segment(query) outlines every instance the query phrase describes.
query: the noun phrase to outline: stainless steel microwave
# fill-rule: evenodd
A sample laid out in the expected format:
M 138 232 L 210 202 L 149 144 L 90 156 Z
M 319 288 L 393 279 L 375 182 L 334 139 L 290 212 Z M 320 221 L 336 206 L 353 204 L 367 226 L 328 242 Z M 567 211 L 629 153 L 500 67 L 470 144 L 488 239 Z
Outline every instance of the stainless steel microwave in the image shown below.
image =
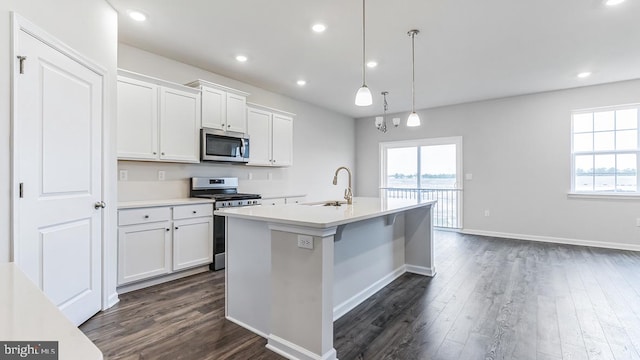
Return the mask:
M 203 128 L 201 131 L 201 161 L 208 161 L 230 162 L 239 163 L 247 163 L 249 160 L 249 135 L 242 133 L 218 130 L 216 129 Z

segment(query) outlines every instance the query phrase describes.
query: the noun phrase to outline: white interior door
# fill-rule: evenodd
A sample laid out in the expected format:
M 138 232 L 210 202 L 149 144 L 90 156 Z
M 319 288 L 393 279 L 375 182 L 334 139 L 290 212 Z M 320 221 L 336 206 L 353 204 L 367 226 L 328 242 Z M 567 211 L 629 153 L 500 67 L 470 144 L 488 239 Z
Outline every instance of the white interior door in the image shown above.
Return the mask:
M 14 168 L 16 181 L 22 185 L 21 197 L 13 204 L 16 227 L 14 242 L 16 263 L 74 323 L 80 324 L 101 309 L 101 246 L 102 218 L 101 209 L 94 206 L 101 202 L 102 184 L 101 132 L 103 108 L 103 77 L 70 57 L 39 40 L 21 29 L 16 36 L 15 55 L 26 58 L 21 64 L 16 60 L 14 89 L 15 163 Z

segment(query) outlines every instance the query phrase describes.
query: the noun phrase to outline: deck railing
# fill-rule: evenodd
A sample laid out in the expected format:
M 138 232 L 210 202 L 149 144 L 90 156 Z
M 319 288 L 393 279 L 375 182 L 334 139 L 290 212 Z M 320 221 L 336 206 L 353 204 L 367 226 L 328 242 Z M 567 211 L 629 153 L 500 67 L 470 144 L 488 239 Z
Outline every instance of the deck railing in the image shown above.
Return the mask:
M 462 219 L 461 215 L 462 207 L 462 189 L 437 189 L 423 188 L 419 189 L 413 188 L 381 188 L 383 196 L 391 198 L 399 198 L 429 200 L 438 200 L 433 209 L 434 227 L 456 229 L 462 228 Z

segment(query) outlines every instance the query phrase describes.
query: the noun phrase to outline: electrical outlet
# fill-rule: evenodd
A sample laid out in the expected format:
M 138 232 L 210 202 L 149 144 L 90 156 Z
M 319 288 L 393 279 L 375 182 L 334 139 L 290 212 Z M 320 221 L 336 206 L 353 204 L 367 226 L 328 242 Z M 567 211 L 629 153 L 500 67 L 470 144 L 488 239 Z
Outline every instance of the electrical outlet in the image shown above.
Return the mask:
M 159 172 L 158 170 L 158 180 L 160 181 L 164 181 L 165 179 L 165 175 L 166 175 L 165 171 L 160 170 Z
M 484 216 L 487 217 L 491 216 L 490 215 L 490 210 L 488 209 L 487 208 L 484 212 Z
M 469 173 L 465 174 L 465 180 L 469 180 L 469 181 L 473 179 L 473 177 L 472 173 Z
M 253 178 L 253 173 L 249 172 L 248 175 L 248 180 L 252 180 Z
M 268 174 L 268 180 L 272 180 L 273 179 L 273 175 L 270 171 Z
M 313 237 L 308 235 L 298 235 L 298 241 L 297 239 L 298 244 L 297 244 L 299 248 L 312 249 L 313 249 Z
M 128 171 L 126 170 L 120 170 L 119 173 L 119 180 L 122 181 L 127 181 L 128 179 Z
M 636 221 L 636 226 L 639 227 L 640 227 L 640 218 L 637 218 Z

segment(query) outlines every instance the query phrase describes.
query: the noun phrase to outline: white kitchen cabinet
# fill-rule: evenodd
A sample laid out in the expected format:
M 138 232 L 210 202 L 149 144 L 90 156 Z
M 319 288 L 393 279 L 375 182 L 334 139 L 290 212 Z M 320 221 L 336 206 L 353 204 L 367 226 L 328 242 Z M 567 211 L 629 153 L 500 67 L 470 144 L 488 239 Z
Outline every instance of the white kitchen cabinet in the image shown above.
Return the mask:
M 209 264 L 213 262 L 213 219 L 212 215 L 213 207 L 210 203 L 203 205 L 198 205 L 180 206 L 174 207 L 173 218 L 173 270 L 180 270 L 190 268 L 195 266 Z
M 263 199 L 262 201 L 262 205 L 273 206 L 278 205 L 282 205 L 286 204 L 286 198 L 282 197 L 284 198 L 277 198 Z
M 288 204 L 295 204 L 304 203 L 306 199 L 306 197 L 304 196 L 299 196 L 295 197 L 289 197 L 285 198 L 285 203 Z
M 203 265 L 213 263 L 213 207 L 211 203 L 201 204 L 149 207 L 118 210 L 118 286 L 159 277 Z
M 118 80 L 118 158 L 125 160 L 134 160 L 199 163 L 200 97 L 199 91 L 191 88 L 123 70 L 119 70 Z
M 171 273 L 171 223 L 168 217 L 170 212 L 169 208 L 159 209 L 152 208 L 150 213 L 143 209 L 123 210 L 119 212 L 118 251 L 118 285 L 121 285 L 161 275 Z
M 247 118 L 248 132 L 250 139 L 250 156 L 248 165 L 259 166 L 288 166 L 292 165 L 293 159 L 293 114 L 255 104 L 251 104 L 247 109 Z
M 202 127 L 234 132 L 247 133 L 246 99 L 249 93 L 244 92 L 213 83 L 202 80 L 197 80 L 185 85 L 200 89 L 201 93 L 201 111 Z

